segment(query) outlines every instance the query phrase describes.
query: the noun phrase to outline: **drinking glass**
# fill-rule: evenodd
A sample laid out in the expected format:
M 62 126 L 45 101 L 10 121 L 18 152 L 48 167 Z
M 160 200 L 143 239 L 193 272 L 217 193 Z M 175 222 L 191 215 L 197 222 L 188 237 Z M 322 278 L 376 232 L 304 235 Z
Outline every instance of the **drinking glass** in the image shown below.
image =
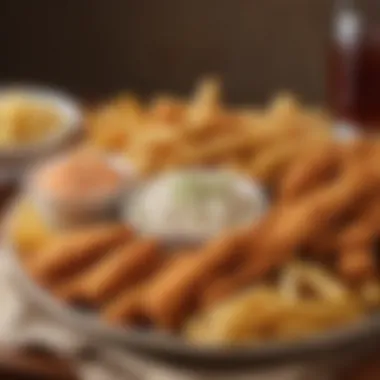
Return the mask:
M 380 131 L 380 0 L 340 0 L 335 2 L 332 33 L 329 49 L 327 71 L 327 94 L 330 110 L 339 121 L 370 131 Z

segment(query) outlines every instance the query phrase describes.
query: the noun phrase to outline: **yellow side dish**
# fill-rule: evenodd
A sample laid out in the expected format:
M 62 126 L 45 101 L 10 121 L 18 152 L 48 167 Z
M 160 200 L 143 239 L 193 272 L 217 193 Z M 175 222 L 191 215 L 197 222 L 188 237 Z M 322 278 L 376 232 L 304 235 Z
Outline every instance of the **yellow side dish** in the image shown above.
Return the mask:
M 0 147 L 8 147 L 25 145 L 42 141 L 53 132 L 57 131 L 62 123 L 62 116 L 56 108 L 39 100 L 20 94 L 14 93 L 0 97 Z

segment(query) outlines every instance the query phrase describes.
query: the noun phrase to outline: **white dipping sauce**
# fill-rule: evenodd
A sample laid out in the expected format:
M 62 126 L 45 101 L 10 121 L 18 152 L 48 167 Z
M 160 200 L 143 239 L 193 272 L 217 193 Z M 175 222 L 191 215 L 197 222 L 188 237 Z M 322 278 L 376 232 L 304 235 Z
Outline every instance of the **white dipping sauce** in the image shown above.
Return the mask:
M 234 173 L 223 171 L 194 170 L 164 174 L 141 188 L 130 201 L 127 218 L 140 232 L 177 238 L 194 239 L 202 239 L 210 237 L 225 229 L 245 225 L 253 222 L 261 216 L 266 208 L 266 201 L 263 191 L 252 181 Z

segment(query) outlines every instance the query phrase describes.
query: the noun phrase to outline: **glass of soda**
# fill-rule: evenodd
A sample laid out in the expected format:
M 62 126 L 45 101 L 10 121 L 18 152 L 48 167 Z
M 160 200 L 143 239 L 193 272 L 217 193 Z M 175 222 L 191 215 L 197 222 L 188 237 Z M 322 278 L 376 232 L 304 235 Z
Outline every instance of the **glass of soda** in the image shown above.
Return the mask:
M 372 132 L 380 132 L 380 0 L 340 0 L 335 2 L 333 17 L 332 37 L 330 41 L 327 66 L 327 97 L 331 112 L 340 122 Z

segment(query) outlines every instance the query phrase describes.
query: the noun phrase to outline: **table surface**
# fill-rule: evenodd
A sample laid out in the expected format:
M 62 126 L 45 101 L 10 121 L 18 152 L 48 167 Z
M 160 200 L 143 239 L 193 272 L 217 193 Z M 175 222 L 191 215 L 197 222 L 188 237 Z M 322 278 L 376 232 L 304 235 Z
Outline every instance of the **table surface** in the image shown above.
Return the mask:
M 45 380 L 78 380 L 69 364 L 68 363 L 50 354 L 38 352 L 26 351 L 16 351 L 7 349 L 7 346 L 0 348 L 0 379 Z M 355 368 L 348 368 L 337 380 L 380 380 L 380 363 L 376 354 L 363 362 L 359 365 L 355 365 Z M 0 211 L 3 211 L 6 206 L 9 202 L 17 193 L 17 184 L 6 185 L 0 186 Z

